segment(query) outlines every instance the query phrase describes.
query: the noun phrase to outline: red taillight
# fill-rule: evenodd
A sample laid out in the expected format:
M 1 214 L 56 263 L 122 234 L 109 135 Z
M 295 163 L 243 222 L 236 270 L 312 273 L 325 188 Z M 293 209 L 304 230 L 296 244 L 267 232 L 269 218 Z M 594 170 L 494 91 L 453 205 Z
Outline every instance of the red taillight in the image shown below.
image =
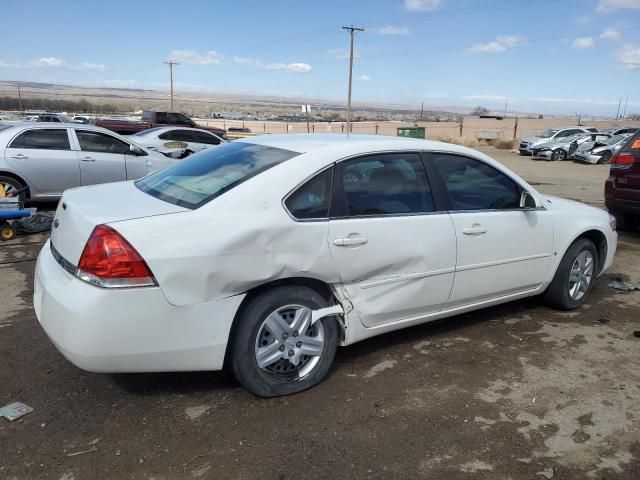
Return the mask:
M 150 286 L 156 285 L 153 275 L 146 263 L 139 254 L 124 237 L 111 227 L 104 225 L 98 225 L 93 231 L 82 253 L 78 266 L 76 275 L 83 280 L 98 286 L 110 288 Z
M 625 153 L 621 153 L 614 156 L 611 161 L 611 169 L 628 169 L 632 167 L 635 162 L 635 157 L 631 154 Z

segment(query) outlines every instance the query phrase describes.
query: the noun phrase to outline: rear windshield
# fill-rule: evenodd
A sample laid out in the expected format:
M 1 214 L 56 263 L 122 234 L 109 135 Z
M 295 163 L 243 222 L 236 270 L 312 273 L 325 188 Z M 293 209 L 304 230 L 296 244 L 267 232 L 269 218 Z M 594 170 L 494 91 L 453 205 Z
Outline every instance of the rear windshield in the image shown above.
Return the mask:
M 219 196 L 245 181 L 273 167 L 298 155 L 300 153 L 281 149 L 248 143 L 236 142 L 203 151 L 160 171 L 143 178 L 135 182 L 138 188 L 144 192 L 161 200 L 191 209 L 197 208 Z
M 156 128 L 152 128 L 140 131 L 140 132 L 135 133 L 132 135 L 130 136 L 144 136 L 148 134 L 150 134 L 159 130 L 166 128 L 167 127 L 154 127 Z

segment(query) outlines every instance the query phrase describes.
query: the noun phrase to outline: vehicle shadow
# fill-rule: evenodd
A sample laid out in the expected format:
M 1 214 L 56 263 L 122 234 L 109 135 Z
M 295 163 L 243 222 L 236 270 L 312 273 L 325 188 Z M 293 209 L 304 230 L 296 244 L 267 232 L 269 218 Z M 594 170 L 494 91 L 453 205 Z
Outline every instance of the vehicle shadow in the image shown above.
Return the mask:
M 227 370 L 212 372 L 182 372 L 160 373 L 122 373 L 109 375 L 115 385 L 131 394 L 143 396 L 154 396 L 160 394 L 178 394 L 215 393 L 226 392 L 240 388 L 239 384 Z

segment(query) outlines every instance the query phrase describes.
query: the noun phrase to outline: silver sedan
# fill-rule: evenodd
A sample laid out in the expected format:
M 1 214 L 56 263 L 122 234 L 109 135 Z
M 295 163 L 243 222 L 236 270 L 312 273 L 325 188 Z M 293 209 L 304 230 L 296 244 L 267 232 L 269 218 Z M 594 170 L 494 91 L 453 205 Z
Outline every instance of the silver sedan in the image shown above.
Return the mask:
M 186 152 L 186 156 L 213 147 L 226 143 L 226 140 L 211 132 L 202 129 L 173 126 L 175 127 L 158 127 L 145 130 L 137 133 L 131 136 L 136 142 L 150 149 L 156 150 L 162 148 L 183 148 Z
M 26 186 L 25 197 L 39 200 L 56 199 L 67 189 L 82 186 L 142 178 L 149 173 L 174 163 L 176 159 L 169 156 L 180 156 L 184 153 L 179 149 L 162 153 L 150 150 L 103 128 L 78 124 L 32 122 L 0 127 L 0 185 L 9 195 Z

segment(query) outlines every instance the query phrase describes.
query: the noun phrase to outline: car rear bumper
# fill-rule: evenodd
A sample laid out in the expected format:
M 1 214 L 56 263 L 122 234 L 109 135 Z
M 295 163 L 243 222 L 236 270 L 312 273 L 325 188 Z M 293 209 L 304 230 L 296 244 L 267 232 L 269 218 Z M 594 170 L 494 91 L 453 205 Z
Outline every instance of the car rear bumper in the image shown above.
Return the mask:
M 173 306 L 167 301 L 159 287 L 104 290 L 80 280 L 63 269 L 54 258 L 48 241 L 40 252 L 36 268 L 34 292 L 34 308 L 39 322 L 58 350 L 71 362 L 82 369 L 97 372 L 140 372 L 218 370 L 222 368 L 229 334 L 234 317 L 244 295 L 182 307 Z
M 587 154 L 575 154 L 572 158 L 576 161 L 582 163 L 592 164 L 596 164 L 600 161 L 601 157 L 597 155 Z
M 627 213 L 636 215 L 640 216 L 640 201 L 629 200 L 627 199 L 616 198 L 611 200 L 606 200 L 605 203 L 608 210 L 613 213 L 614 212 Z

